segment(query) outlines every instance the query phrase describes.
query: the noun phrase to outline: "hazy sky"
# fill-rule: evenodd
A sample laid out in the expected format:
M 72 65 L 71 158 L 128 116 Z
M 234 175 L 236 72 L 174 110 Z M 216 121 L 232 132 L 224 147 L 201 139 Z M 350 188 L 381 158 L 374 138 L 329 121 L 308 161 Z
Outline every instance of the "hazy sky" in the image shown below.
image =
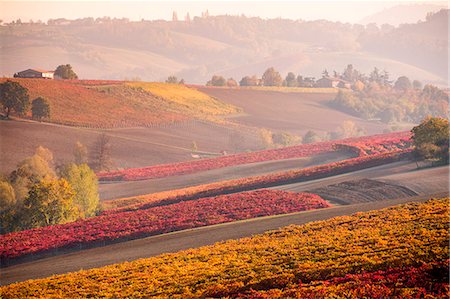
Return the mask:
M 210 15 L 230 14 L 235 15 L 258 16 L 264 18 L 275 18 L 279 17 L 293 19 L 302 19 L 306 20 L 325 19 L 329 20 L 355 23 L 367 16 L 380 11 L 386 8 L 400 4 L 421 3 L 447 5 L 447 1 L 361 1 L 303 1 L 299 0 L 295 1 L 8 1 L 0 0 L 0 17 L 5 23 L 19 18 L 23 21 L 36 20 L 46 21 L 50 18 L 64 18 L 73 19 L 85 17 L 100 17 L 107 16 L 120 18 L 124 17 L 135 20 L 171 19 L 173 11 L 177 11 L 178 16 L 181 20 L 188 11 L 192 17 L 198 16 L 208 8 Z

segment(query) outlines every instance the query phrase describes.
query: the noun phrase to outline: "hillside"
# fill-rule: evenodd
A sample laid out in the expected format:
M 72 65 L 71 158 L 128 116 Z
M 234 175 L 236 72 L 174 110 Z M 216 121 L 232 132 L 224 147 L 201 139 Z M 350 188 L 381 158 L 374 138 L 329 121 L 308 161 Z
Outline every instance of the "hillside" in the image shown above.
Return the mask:
M 234 122 L 240 123 L 251 126 L 264 127 L 276 132 L 288 132 L 292 134 L 302 135 L 311 130 L 321 133 L 330 132 L 334 130 L 345 121 L 350 120 L 366 131 L 368 135 L 382 133 L 388 126 L 380 122 L 364 120 L 333 109 L 328 106 L 327 102 L 335 98 L 335 93 L 313 93 L 281 92 L 269 90 L 248 89 L 242 88 L 238 89 L 222 88 L 198 87 L 198 90 L 222 101 L 237 106 L 242 107 L 245 113 L 232 118 Z
M 50 122 L 69 125 L 98 128 L 129 127 L 149 127 L 195 119 L 209 119 L 213 116 L 235 113 L 240 110 L 236 107 L 221 103 L 205 94 L 182 85 L 159 83 L 129 83 L 122 81 L 71 81 L 28 79 L 15 79 L 11 80 L 18 82 L 27 89 L 31 100 L 38 97 L 43 97 L 50 102 L 51 110 Z M 0 82 L 7 80 L 3 78 Z
M 81 78 L 94 79 L 104 78 L 111 79 L 140 78 L 147 81 L 164 80 L 170 75 L 176 75 L 190 83 L 204 83 L 215 74 L 231 76 L 238 80 L 245 75 L 260 74 L 268 67 L 273 66 L 285 75 L 289 71 L 318 78 L 324 69 L 342 69 L 348 64 L 353 64 L 367 74 L 376 66 L 390 70 L 392 78 L 410 74 L 412 70 L 418 80 L 445 85 L 447 76 L 442 65 L 436 63 L 436 54 L 442 59 L 442 46 L 447 44 L 447 36 L 443 34 L 436 35 L 432 43 L 422 44 L 418 50 L 415 31 L 431 21 L 410 25 L 411 29 L 396 28 L 393 32 L 401 32 L 401 36 L 395 33 L 390 37 L 392 27 L 387 31 L 373 27 L 320 20 L 310 21 L 279 19 L 268 19 L 240 16 L 196 17 L 189 21 L 130 21 L 126 19 L 92 18 L 73 20 L 50 20 L 47 24 L 37 23 L 7 24 L 0 27 L 0 38 L 3 42 L 0 57 L 2 75 L 9 76 L 18 71 L 32 67 L 53 69 L 59 64 L 69 62 L 73 65 Z M 447 27 L 446 19 L 439 19 L 432 27 L 426 29 L 426 34 L 434 35 Z M 414 51 L 405 51 L 403 45 L 401 50 L 394 47 L 395 37 L 400 37 L 405 47 L 411 47 Z M 404 58 L 399 52 L 407 53 Z M 435 47 L 437 43 L 439 48 L 437 53 Z
M 262 148 L 260 137 L 245 131 L 212 124 L 207 122 L 193 121 L 185 123 L 149 128 L 121 128 L 105 130 L 62 126 L 52 124 L 20 121 L 0 121 L 0 139 L 9 142 L 2 142 L 0 148 L 0 173 L 8 173 L 14 169 L 18 162 L 32 155 L 35 151 L 37 146 L 41 145 L 51 150 L 54 155 L 56 164 L 64 163 L 73 160 L 73 149 L 77 141 L 87 146 L 89 151 L 94 149 L 96 140 L 100 134 L 105 133 L 110 137 L 111 149 L 111 157 L 116 169 L 139 167 L 192 160 L 192 142 L 195 141 L 199 150 L 207 152 L 218 153 L 224 150 L 231 153 L 244 150 L 257 150 Z M 242 136 L 242 143 L 237 149 L 230 136 L 237 135 Z
M 444 79 L 448 79 L 447 67 L 448 63 L 448 27 L 449 9 L 443 9 L 436 13 L 427 16 L 425 21 L 412 24 L 405 24 L 395 28 L 368 31 L 362 34 L 358 39 L 364 50 L 369 51 L 388 58 L 414 65 L 425 70 L 430 71 Z
M 293 226 L 248 238 L 223 242 L 214 245 L 106 267 L 18 283 L 2 287 L 3 298 L 27 297 L 31 298 L 44 297 L 67 298 L 85 296 L 109 297 L 113 294 L 118 298 L 133 297 L 137 298 L 170 296 L 178 298 L 207 297 L 270 298 L 292 296 L 303 296 L 321 298 L 346 294 L 383 297 L 400 296 L 413 299 L 418 294 L 440 296 L 448 293 L 448 211 L 447 207 L 448 199 L 440 199 L 421 204 L 414 203 L 381 210 L 340 217 L 299 226 Z
M 430 3 L 416 3 L 412 4 L 406 4 L 396 5 L 385 9 L 376 13 L 363 18 L 359 23 L 366 24 L 375 23 L 379 25 L 387 24 L 397 26 L 401 24 L 412 23 L 417 23 L 420 19 L 420 21 L 424 21 L 427 13 L 434 13 L 442 9 L 448 8 L 446 5 Z

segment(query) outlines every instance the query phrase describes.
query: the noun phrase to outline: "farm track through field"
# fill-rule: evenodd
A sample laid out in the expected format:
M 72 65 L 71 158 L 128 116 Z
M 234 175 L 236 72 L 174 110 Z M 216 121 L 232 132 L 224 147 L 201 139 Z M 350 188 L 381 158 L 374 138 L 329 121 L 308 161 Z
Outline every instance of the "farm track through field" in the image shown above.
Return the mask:
M 266 174 L 274 172 L 278 172 L 304 168 L 338 161 L 354 157 L 354 155 L 344 152 L 331 152 L 309 157 L 297 158 L 246 164 L 198 172 L 191 174 L 182 175 L 163 178 L 137 181 L 114 182 L 100 183 L 100 199 L 105 200 L 135 196 L 182 188 L 215 182 Z
M 47 277 L 52 275 L 99 267 L 112 264 L 154 256 L 165 253 L 176 252 L 181 250 L 203 246 L 230 239 L 236 239 L 250 236 L 293 224 L 299 225 L 314 221 L 323 220 L 339 216 L 352 214 L 358 212 L 374 210 L 409 202 L 424 202 L 431 196 L 417 196 L 413 197 L 349 205 L 283 215 L 257 218 L 249 220 L 211 226 L 177 232 L 100 247 L 34 261 L 12 266 L 2 269 L 1 284 L 4 285 L 19 281 Z M 436 193 L 436 197 L 443 196 Z

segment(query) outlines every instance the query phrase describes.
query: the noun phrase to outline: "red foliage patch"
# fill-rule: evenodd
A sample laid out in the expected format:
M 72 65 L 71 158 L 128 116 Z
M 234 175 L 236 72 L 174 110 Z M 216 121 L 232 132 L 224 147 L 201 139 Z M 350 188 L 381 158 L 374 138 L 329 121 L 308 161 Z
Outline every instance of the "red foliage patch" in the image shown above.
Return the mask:
M 410 132 L 400 132 L 395 133 L 344 139 L 344 140 L 324 142 L 288 147 L 284 148 L 245 153 L 215 158 L 192 161 L 169 164 L 158 165 L 140 168 L 134 168 L 118 171 L 99 173 L 98 176 L 100 180 L 123 180 L 127 181 L 151 179 L 177 175 L 187 174 L 214 169 L 245 164 L 294 158 L 306 157 L 336 150 L 348 150 L 360 156 L 379 154 L 406 148 L 410 146 Z
M 239 193 L 176 203 L 171 205 L 157 206 L 151 208 L 99 216 L 66 224 L 45 227 L 19 232 L 15 232 L 0 236 L 0 259 L 5 260 L 55 249 L 90 245 L 122 239 L 132 239 L 186 229 L 264 216 L 283 214 L 321 208 L 329 207 L 328 203 L 316 195 L 305 193 L 295 193 L 271 190 L 261 190 L 249 192 Z

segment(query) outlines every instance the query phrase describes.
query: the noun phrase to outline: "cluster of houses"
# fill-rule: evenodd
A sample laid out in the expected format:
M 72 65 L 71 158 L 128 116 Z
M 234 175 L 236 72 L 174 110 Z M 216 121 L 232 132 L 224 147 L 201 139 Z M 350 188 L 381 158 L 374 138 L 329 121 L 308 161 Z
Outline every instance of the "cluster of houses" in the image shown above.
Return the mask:
M 52 79 L 56 79 L 54 73 L 54 71 L 41 70 L 37 69 L 28 69 L 14 74 L 14 77 L 17 78 L 37 78 Z

